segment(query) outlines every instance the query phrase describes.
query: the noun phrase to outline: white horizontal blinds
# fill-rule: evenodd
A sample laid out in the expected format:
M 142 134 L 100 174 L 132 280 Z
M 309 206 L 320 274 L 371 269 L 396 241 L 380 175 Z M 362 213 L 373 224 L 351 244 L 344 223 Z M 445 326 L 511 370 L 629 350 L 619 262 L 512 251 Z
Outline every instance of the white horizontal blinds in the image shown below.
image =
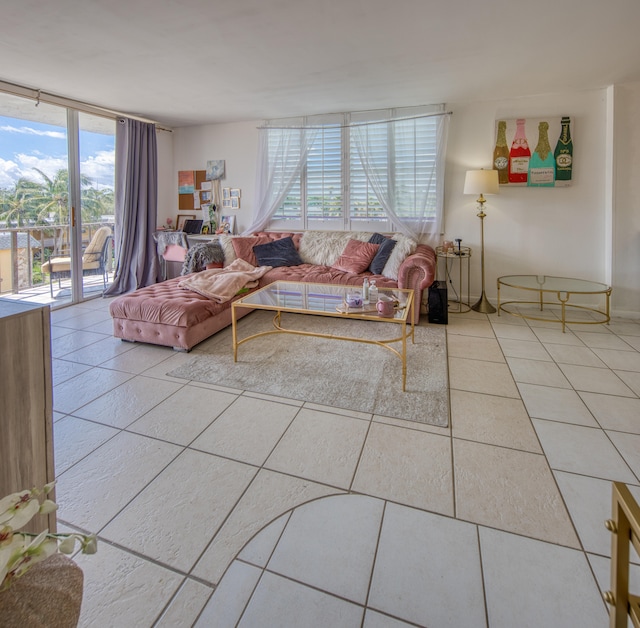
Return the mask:
M 309 220 L 338 220 L 342 223 L 343 209 L 342 159 L 342 129 L 340 125 L 326 125 L 319 129 L 316 137 L 309 151 L 306 167 L 306 215 Z
M 301 186 L 300 175 L 298 175 L 295 180 L 278 212 L 273 217 L 277 219 L 291 220 L 296 219 L 302 220 Z
M 386 221 L 386 214 L 367 176 L 355 142 L 354 134 L 350 132 L 349 137 L 350 152 L 349 173 L 349 209 L 351 221 Z M 386 124 L 368 124 L 362 127 L 362 134 L 366 152 L 373 156 L 372 163 L 376 164 L 375 169 L 380 180 L 387 186 L 389 181 L 388 136 Z
M 283 202 L 272 217 L 277 220 L 302 220 L 301 183 L 300 173 L 294 176 L 299 163 L 302 146 L 303 129 L 295 130 L 275 128 L 269 129 L 268 142 L 269 160 L 273 167 L 275 188 L 280 189 L 293 177 L 293 182 L 288 190 Z
M 435 183 L 437 156 L 437 130 L 438 118 L 434 117 L 423 118 L 393 122 L 392 127 L 394 160 L 396 210 L 399 217 L 422 219 L 436 216 L 436 187 Z

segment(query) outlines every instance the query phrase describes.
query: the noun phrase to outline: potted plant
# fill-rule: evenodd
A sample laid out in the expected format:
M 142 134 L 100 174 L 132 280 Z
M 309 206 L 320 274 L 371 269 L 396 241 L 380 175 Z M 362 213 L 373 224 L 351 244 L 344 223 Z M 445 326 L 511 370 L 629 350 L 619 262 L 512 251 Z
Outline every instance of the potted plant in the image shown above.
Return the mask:
M 77 626 L 82 598 L 83 575 L 81 570 L 72 560 L 60 554 L 73 554 L 78 542 L 82 552 L 88 554 L 96 553 L 97 548 L 96 536 L 77 533 L 50 533 L 47 529 L 37 535 L 19 530 L 37 514 L 47 514 L 57 509 L 57 505 L 50 499 L 40 502 L 39 497 L 47 494 L 53 489 L 54 482 L 41 489 L 23 490 L 0 499 L 0 615 L 3 625 L 28 626 L 34 625 Z

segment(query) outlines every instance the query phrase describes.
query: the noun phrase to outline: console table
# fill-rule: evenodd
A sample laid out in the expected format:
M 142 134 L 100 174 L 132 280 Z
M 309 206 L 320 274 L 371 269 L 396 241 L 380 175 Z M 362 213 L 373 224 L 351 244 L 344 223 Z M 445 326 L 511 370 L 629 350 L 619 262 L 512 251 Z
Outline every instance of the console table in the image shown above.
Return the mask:
M 608 323 L 610 319 L 610 297 L 612 288 L 603 283 L 571 278 L 556 277 L 543 275 L 511 275 L 497 278 L 497 298 L 498 302 L 497 313 L 499 317 L 501 311 L 530 320 L 553 321 L 552 319 L 535 316 L 517 311 L 514 306 L 531 304 L 540 306 L 538 310 L 543 311 L 545 305 L 560 305 L 561 318 L 556 322 L 561 323 L 563 333 L 567 324 L 599 324 Z M 505 287 L 537 293 L 536 301 L 521 301 L 513 300 L 501 302 L 501 287 Z M 571 297 L 579 295 L 603 295 L 605 302 L 604 311 L 592 306 L 569 303 Z M 594 315 L 593 320 L 575 320 L 567 319 L 567 308 L 586 311 Z

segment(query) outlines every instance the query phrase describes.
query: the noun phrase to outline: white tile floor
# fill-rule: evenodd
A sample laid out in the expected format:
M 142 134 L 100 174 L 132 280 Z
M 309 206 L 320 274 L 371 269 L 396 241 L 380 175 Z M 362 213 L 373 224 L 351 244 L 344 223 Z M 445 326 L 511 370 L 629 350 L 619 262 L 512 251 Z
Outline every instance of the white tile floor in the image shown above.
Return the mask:
M 165 374 L 193 356 L 158 347 L 125 343 L 111 338 L 107 299 L 53 311 L 54 425 L 60 527 L 96 532 L 101 540 L 98 555 L 76 557 L 86 576 L 81 626 L 254 626 L 388 628 L 405 626 L 454 627 L 599 627 L 607 624 L 607 610 L 600 593 L 608 588 L 610 540 L 602 521 L 609 517 L 611 480 L 625 481 L 640 500 L 640 321 L 615 320 L 606 325 L 571 325 L 563 335 L 556 323 L 526 321 L 509 315 L 453 314 L 447 327 L 451 397 L 451 427 L 446 429 L 180 380 Z M 636 587 L 640 581 L 639 565 L 631 575 Z

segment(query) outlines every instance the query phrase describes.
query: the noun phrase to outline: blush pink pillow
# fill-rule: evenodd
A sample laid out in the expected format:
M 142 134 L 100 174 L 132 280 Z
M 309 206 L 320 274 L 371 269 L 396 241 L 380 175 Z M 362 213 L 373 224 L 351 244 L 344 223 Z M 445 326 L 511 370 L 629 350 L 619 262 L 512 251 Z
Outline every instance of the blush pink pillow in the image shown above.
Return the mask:
M 333 268 L 354 274 L 358 274 L 368 269 L 379 248 L 379 245 L 352 239 L 348 242 L 339 259 L 333 264 Z
M 266 236 L 251 236 L 247 237 L 234 237 L 231 241 L 237 258 L 242 259 L 254 266 L 258 265 L 253 249 L 254 246 L 270 242 L 270 239 Z

